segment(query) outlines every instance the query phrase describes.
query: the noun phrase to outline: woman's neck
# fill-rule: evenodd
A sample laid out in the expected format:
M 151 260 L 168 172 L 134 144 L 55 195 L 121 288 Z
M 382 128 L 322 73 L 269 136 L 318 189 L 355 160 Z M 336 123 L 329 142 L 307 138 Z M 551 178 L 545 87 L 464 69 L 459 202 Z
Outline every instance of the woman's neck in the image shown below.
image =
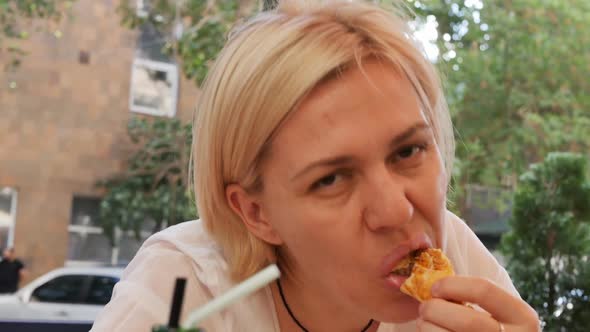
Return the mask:
M 358 332 L 367 326 L 370 319 L 366 317 L 362 317 L 359 313 L 348 310 L 340 303 L 335 303 L 324 293 L 320 290 L 315 290 L 308 287 L 303 287 L 303 283 L 296 283 L 284 277 L 280 281 L 285 301 L 282 299 L 277 283 L 272 284 L 271 288 L 274 303 L 281 330 L 281 332 L 301 332 L 303 331 L 291 316 L 286 307 L 285 302 L 291 310 L 294 317 L 310 332 L 338 331 L 349 332 Z M 378 322 L 374 322 L 366 332 L 372 332 L 377 331 L 378 326 Z

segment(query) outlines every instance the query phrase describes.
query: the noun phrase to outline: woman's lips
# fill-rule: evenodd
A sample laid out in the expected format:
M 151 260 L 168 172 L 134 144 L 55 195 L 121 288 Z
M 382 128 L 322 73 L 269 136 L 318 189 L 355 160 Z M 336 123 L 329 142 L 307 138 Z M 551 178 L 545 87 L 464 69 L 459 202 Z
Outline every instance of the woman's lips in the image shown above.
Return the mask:
M 391 274 L 389 274 L 385 279 L 387 284 L 397 289 L 401 288 L 402 284 L 410 277 L 406 276 L 403 276 Z
M 423 249 L 427 248 L 432 247 L 432 243 L 429 238 L 426 234 L 422 233 L 415 236 L 409 240 L 404 242 L 400 244 L 393 250 L 387 255 L 383 257 L 380 271 L 382 276 L 387 279 L 396 280 L 394 284 L 397 284 L 400 278 L 395 278 L 391 279 L 391 277 L 401 277 L 399 276 L 391 276 L 391 272 L 394 268 L 402 259 L 408 255 L 413 251 L 419 249 Z
M 382 260 L 381 275 L 385 277 L 391 274 L 391 272 L 396 265 L 413 250 L 410 243 L 404 243 L 399 245 L 389 254 L 385 256 Z

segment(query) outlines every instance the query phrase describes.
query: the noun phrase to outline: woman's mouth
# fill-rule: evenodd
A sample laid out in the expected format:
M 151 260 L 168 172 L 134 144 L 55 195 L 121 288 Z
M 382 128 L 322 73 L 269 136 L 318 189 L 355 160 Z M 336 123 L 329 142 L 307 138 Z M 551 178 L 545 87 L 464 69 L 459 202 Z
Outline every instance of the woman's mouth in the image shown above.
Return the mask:
M 394 287 L 399 288 L 412 273 L 416 258 L 426 249 L 416 249 L 407 254 L 406 256 L 397 263 L 386 278 L 390 284 L 396 286 Z
M 407 277 L 411 275 L 416 259 L 425 249 L 418 249 L 411 252 L 398 263 L 392 270 L 390 274 L 401 276 L 405 276 Z
M 396 289 L 400 289 L 403 283 L 409 278 L 408 276 L 404 276 L 392 274 L 391 274 L 386 277 L 386 283 Z
M 432 247 L 432 243 L 429 237 L 424 233 L 420 233 L 395 247 L 389 254 L 383 257 L 381 265 L 381 275 L 385 280 L 387 285 L 398 290 L 405 281 L 410 275 L 413 269 L 415 257 L 419 256 L 421 251 L 427 248 Z

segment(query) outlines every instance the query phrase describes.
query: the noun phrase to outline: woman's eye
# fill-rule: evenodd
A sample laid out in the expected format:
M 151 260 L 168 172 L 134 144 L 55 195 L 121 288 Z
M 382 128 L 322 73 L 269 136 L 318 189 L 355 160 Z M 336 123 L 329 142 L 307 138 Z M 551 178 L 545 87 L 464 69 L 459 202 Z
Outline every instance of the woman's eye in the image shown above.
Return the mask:
M 336 173 L 335 173 L 328 175 L 321 178 L 312 184 L 311 188 L 309 188 L 313 191 L 323 189 L 331 188 L 333 187 L 343 180 L 344 175 Z
M 326 187 L 331 185 L 335 183 L 337 179 L 337 175 L 335 174 L 331 174 L 320 179 L 314 183 L 314 187 Z
M 394 162 L 397 161 L 402 161 L 402 160 L 411 158 L 418 154 L 422 152 L 426 149 L 426 145 L 411 145 L 398 150 L 394 157 Z
M 404 149 L 400 151 L 399 156 L 402 158 L 406 158 L 410 157 L 416 153 L 419 152 L 420 148 L 417 146 L 411 146 L 413 147 L 404 148 Z

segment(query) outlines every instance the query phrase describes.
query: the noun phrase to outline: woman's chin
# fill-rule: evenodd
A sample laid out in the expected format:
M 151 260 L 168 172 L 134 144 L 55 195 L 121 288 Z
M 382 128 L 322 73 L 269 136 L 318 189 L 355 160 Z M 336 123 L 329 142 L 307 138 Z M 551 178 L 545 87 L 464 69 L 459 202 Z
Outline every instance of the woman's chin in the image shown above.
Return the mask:
M 379 311 L 379 317 L 374 317 L 376 320 L 387 323 L 403 323 L 407 322 L 412 321 L 418 318 L 419 310 L 420 303 L 416 300 L 408 296 L 403 299 L 399 299 L 393 304 L 387 307 L 387 311 Z

